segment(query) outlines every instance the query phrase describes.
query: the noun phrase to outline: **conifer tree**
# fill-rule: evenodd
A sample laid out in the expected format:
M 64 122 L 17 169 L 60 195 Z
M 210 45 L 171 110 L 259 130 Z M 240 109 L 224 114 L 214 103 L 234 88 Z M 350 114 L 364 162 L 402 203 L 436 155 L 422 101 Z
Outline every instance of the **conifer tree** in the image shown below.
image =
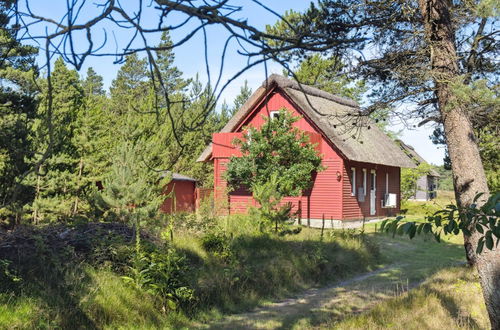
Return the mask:
M 73 140 L 77 129 L 77 121 L 83 110 L 83 93 L 77 71 L 68 69 L 60 57 L 55 63 L 51 78 L 52 86 L 52 113 L 48 112 L 46 102 L 48 97 L 47 80 L 41 79 L 39 83 L 42 87 L 42 93 L 38 109 L 38 117 L 33 126 L 36 154 L 33 160 L 34 164 L 40 165 L 32 179 L 36 191 L 35 200 L 32 206 L 33 211 L 32 215 L 34 222 L 63 220 L 68 219 L 73 213 L 75 197 L 81 190 L 79 178 L 81 174 L 80 157 L 78 149 Z M 39 159 L 47 152 L 48 157 L 40 164 Z
M 19 222 L 25 205 L 30 202 L 33 197 L 33 191 L 24 179 L 25 175 L 31 168 L 27 159 L 31 157 L 33 151 L 30 136 L 30 131 L 36 112 L 35 87 L 32 82 L 37 72 L 34 60 L 37 51 L 35 47 L 21 45 L 16 39 L 15 30 L 11 28 L 6 12 L 9 5 L 4 1 L 0 6 L 0 138 L 0 224 L 5 223 L 10 224 Z
M 96 95 L 104 95 L 105 93 L 104 89 L 103 88 L 103 78 L 95 72 L 93 68 L 89 67 L 87 71 L 86 76 L 82 83 L 82 88 L 85 95 L 85 96 Z

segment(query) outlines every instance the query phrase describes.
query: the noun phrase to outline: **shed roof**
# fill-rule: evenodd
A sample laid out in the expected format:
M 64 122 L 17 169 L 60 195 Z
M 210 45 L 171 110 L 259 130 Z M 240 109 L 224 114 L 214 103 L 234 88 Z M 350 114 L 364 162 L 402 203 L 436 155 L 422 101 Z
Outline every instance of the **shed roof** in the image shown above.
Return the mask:
M 166 172 L 162 172 L 161 177 L 164 177 L 170 175 L 172 176 L 172 180 L 181 181 L 190 181 L 195 182 L 199 181 L 195 179 L 178 173 L 173 173 L 169 171 L 164 171 Z
M 263 83 L 242 107 L 229 121 L 221 132 L 232 132 L 247 116 L 254 106 L 271 88 L 278 87 L 283 91 L 322 132 L 325 137 L 349 160 L 400 167 L 415 167 L 415 165 L 391 138 L 384 133 L 366 116 L 360 116 L 359 106 L 355 101 L 334 95 L 311 86 L 304 85 L 279 75 L 273 74 Z M 197 161 L 207 161 L 211 155 L 211 145 L 209 145 L 199 157 Z

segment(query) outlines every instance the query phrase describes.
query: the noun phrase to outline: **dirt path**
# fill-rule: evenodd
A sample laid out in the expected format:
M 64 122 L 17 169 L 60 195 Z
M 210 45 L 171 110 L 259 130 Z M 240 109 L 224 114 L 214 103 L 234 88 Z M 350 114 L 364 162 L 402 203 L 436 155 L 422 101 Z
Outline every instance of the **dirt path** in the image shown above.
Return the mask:
M 400 276 L 402 265 L 392 265 L 392 266 L 360 275 L 351 279 L 337 283 L 328 287 L 310 289 L 293 298 L 274 303 L 257 308 L 251 312 L 232 315 L 227 317 L 221 321 L 206 327 L 213 329 L 301 329 L 305 327 L 313 327 L 318 324 L 332 323 L 353 314 L 360 313 L 367 310 L 380 301 L 402 293 L 413 286 L 407 283 L 398 283 Z

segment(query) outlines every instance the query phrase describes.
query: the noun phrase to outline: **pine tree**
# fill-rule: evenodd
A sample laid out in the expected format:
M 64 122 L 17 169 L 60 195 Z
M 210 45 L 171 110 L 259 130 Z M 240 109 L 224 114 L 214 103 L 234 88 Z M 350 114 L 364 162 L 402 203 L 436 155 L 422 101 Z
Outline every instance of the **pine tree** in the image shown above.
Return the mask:
M 32 82 L 37 73 L 34 58 L 37 52 L 37 48 L 22 45 L 15 39 L 15 30 L 11 29 L 7 15 L 8 3 L 4 1 L 0 6 L 0 138 L 0 223 L 10 224 L 19 222 L 22 216 L 24 206 L 32 200 L 33 196 L 32 188 L 24 180 L 25 175 L 31 168 L 27 159 L 32 156 L 33 149 L 30 137 L 31 126 L 36 114 L 35 86 Z
M 83 92 L 77 72 L 66 67 L 63 61 L 60 57 L 55 63 L 51 77 L 52 87 L 52 114 L 48 110 L 47 105 L 48 91 L 46 79 L 41 79 L 39 83 L 42 87 L 42 93 L 38 109 L 38 117 L 33 126 L 35 147 L 37 152 L 32 163 L 40 165 L 32 179 L 36 191 L 35 200 L 32 206 L 33 211 L 32 215 L 34 222 L 66 220 L 73 214 L 75 198 L 81 191 L 80 180 L 81 175 L 80 156 L 74 140 L 79 118 L 83 109 Z M 45 160 L 41 159 L 44 155 L 48 155 Z
M 89 67 L 87 71 L 85 80 L 82 83 L 82 88 L 85 95 L 85 96 L 96 95 L 104 95 L 105 93 L 104 89 L 103 88 L 103 78 L 96 73 L 92 67 Z
M 138 112 L 143 111 L 144 101 L 151 93 L 152 89 L 152 86 L 149 79 L 147 67 L 147 61 L 138 57 L 136 53 L 131 55 L 127 56 L 124 64 L 118 72 L 117 76 L 112 82 L 110 89 L 111 99 L 113 103 L 112 107 L 112 111 L 119 115 L 132 111 Z
M 248 82 L 249 81 L 245 80 L 243 86 L 240 87 L 240 91 L 238 95 L 235 97 L 232 108 L 230 114 L 231 117 L 240 109 L 252 94 L 252 89 L 248 86 Z

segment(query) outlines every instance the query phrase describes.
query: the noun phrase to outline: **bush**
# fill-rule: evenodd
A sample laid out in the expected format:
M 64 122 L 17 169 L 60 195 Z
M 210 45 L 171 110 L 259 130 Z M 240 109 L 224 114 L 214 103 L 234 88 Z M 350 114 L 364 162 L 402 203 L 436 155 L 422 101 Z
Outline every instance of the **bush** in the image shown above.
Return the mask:
M 222 231 L 213 231 L 215 232 L 210 232 L 201 238 L 201 244 L 204 250 L 211 253 L 215 256 L 219 257 L 226 261 L 230 261 L 233 256 L 231 247 L 233 239 L 232 240 L 232 235 L 229 235 Z

